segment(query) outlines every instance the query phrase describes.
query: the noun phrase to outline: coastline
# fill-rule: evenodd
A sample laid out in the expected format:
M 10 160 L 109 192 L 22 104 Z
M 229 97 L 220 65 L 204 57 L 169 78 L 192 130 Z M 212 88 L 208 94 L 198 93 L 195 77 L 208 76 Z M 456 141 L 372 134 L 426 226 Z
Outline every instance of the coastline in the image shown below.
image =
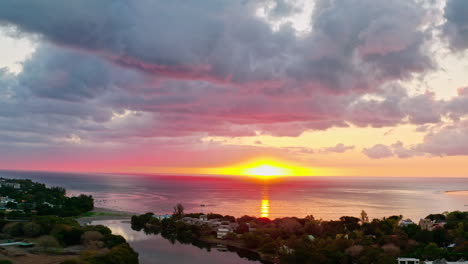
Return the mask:
M 246 247 L 241 243 L 237 241 L 235 241 L 219 239 L 212 237 L 203 237 L 198 239 L 199 241 L 211 244 L 218 244 L 231 247 L 242 250 L 248 251 L 253 253 L 258 254 L 263 264 L 264 263 L 268 263 L 275 264 L 279 263 L 279 260 L 271 257 L 271 256 L 262 253 L 257 250 L 251 249 Z
M 94 221 L 105 220 L 131 220 L 131 217 L 136 213 L 115 210 L 111 209 L 103 208 L 99 207 L 95 207 L 93 210 L 81 216 L 76 217 L 76 221 L 77 221 L 81 224 L 79 225 L 84 225 L 89 224 Z

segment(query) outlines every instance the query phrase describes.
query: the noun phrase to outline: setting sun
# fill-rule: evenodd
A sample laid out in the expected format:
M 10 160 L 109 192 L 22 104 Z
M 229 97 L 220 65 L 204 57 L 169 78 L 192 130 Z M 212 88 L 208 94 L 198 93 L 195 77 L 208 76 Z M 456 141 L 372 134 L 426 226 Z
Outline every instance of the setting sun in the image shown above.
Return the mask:
M 281 176 L 292 175 L 292 170 L 287 168 L 279 167 L 271 165 L 266 164 L 255 167 L 249 168 L 244 169 L 243 173 L 244 175 L 259 176 L 267 177 L 270 176 Z
M 223 174 L 250 176 L 264 178 L 268 178 L 286 176 L 297 176 L 312 175 L 312 171 L 310 168 L 306 168 L 293 165 L 286 162 L 280 161 L 273 159 L 261 158 L 263 159 L 258 159 L 249 161 L 244 163 L 225 168 L 222 169 Z

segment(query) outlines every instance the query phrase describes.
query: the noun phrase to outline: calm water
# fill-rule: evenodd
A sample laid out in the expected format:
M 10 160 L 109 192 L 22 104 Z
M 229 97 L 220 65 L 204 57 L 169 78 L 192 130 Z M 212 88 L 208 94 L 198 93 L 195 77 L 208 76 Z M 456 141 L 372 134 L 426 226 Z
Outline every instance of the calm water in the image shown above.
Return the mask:
M 185 263 L 196 264 L 219 263 L 220 264 L 261 264 L 260 261 L 255 261 L 242 258 L 235 252 L 225 252 L 218 248 L 204 249 L 199 248 L 192 245 L 182 244 L 176 241 L 173 243 L 159 235 L 146 235 L 142 232 L 135 231 L 131 229 L 130 224 L 122 221 L 108 220 L 103 221 L 94 221 L 91 223 L 96 225 L 101 224 L 109 227 L 114 234 L 122 235 L 127 240 L 134 250 L 139 253 L 139 259 L 141 264 L 166 264 L 170 263 L 179 264 Z
M 364 178 L 330 177 L 290 178 L 271 182 L 226 178 L 204 177 L 113 175 L 74 174 L 34 172 L 12 172 L 0 171 L 0 177 L 27 178 L 48 184 L 67 188 L 72 195 L 80 193 L 92 194 L 96 201 L 96 206 L 139 213 L 150 211 L 157 213 L 171 213 L 174 204 L 181 202 L 189 212 L 212 212 L 237 216 L 248 215 L 263 216 L 271 218 L 290 216 L 303 217 L 310 214 L 323 219 L 336 219 L 344 215 L 358 216 L 361 210 L 365 210 L 371 218 L 401 214 L 416 221 L 427 214 L 455 210 L 468 210 L 468 192 L 452 193 L 445 193 L 449 190 L 468 190 L 468 178 Z

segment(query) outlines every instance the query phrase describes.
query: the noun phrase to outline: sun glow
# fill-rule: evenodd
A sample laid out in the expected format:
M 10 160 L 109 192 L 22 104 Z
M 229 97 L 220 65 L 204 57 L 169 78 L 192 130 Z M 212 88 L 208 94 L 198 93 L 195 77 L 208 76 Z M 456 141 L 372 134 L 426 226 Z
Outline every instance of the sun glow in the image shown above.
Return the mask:
M 236 175 L 251 176 L 261 178 L 271 178 L 285 176 L 301 176 L 312 175 L 311 169 L 293 166 L 284 162 L 281 162 L 270 159 L 259 159 L 234 166 L 226 169 L 225 172 L 229 171 Z
M 292 175 L 292 170 L 287 168 L 274 166 L 272 165 L 267 164 L 263 164 L 255 167 L 249 168 L 244 169 L 243 173 L 244 175 L 259 176 L 281 176 Z

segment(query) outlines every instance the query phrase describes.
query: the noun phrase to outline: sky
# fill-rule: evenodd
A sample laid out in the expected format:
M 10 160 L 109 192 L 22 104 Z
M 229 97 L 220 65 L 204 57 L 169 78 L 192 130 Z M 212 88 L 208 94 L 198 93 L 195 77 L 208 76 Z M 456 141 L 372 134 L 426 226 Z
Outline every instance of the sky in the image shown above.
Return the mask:
M 65 3 L 61 0 L 36 1 L 20 0 L 1 0 L 0 8 L 0 169 L 19 170 L 185 174 L 248 174 L 260 167 L 267 171 L 273 167 L 284 168 L 271 173 L 316 176 L 421 176 L 468 177 L 468 0 L 215 0 L 194 1 L 126 0 L 82 0 Z

